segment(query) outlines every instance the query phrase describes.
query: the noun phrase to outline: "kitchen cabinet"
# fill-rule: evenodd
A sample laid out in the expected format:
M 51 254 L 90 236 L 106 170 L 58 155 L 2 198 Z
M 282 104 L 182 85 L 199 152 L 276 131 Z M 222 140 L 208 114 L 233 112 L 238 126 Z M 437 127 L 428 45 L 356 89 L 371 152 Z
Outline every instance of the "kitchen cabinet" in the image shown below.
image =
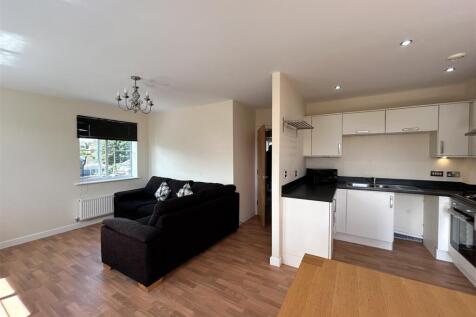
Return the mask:
M 392 109 L 386 109 L 386 133 L 404 133 L 419 132 L 438 131 L 438 105 L 432 105 L 430 106 L 422 106 L 402 108 Z
M 312 139 L 311 146 L 311 156 L 337 157 L 342 155 L 342 113 L 335 114 L 312 116 L 312 124 L 313 126 L 311 138 Z
M 347 190 L 345 189 L 338 189 L 337 188 L 335 197 L 336 201 L 335 226 L 335 232 L 345 233 L 346 232 L 347 210 Z
M 303 136 L 303 155 L 306 156 L 311 156 L 311 147 L 312 141 L 311 137 L 312 133 L 312 129 L 303 129 L 305 130 L 301 130 L 301 132 Z M 303 120 L 312 125 L 312 121 L 310 116 L 305 116 Z
M 471 103 L 470 110 L 470 130 L 476 129 L 476 101 L 474 101 Z M 472 156 L 476 156 L 476 136 L 469 136 L 470 148 L 470 155 Z
M 288 198 L 282 198 L 283 210 L 283 262 L 287 265 L 298 267 L 305 253 L 325 258 L 330 259 L 332 255 L 332 235 L 334 208 L 335 204 L 326 202 L 302 199 Z
M 336 229 L 335 238 L 341 240 L 389 250 L 393 250 L 394 226 L 394 193 L 376 191 L 354 190 L 347 190 L 345 195 L 346 205 L 345 211 L 342 210 L 343 206 L 342 200 L 344 196 L 336 195 Z
M 438 131 L 431 136 L 430 145 L 430 149 L 433 156 L 448 156 L 465 157 L 470 156 L 469 137 L 464 135 L 469 131 L 470 123 L 470 102 L 462 102 L 458 103 L 443 104 L 439 105 L 439 124 Z
M 346 135 L 371 134 L 378 134 L 385 133 L 385 110 L 378 110 L 374 111 L 367 111 L 361 112 L 343 113 L 343 134 Z

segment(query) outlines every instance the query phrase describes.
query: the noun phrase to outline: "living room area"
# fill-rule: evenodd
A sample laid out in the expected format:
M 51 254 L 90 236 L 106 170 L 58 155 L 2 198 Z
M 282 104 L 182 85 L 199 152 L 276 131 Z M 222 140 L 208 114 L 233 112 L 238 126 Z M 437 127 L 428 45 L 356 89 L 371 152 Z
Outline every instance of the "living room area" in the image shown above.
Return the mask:
M 291 1 L 147 1 L 125 2 L 81 0 L 0 0 L 0 317 L 53 316 L 397 316 L 475 316 L 476 312 L 476 257 L 474 216 L 454 212 L 462 201 L 473 211 L 476 183 L 476 4 L 458 0 L 454 3 L 430 0 L 395 3 L 368 0 L 358 3 Z M 385 242 L 371 236 L 372 229 L 389 238 Z M 395 116 L 398 130 L 390 132 Z M 396 230 L 409 227 L 418 233 Z M 360 235 L 348 233 L 357 227 Z

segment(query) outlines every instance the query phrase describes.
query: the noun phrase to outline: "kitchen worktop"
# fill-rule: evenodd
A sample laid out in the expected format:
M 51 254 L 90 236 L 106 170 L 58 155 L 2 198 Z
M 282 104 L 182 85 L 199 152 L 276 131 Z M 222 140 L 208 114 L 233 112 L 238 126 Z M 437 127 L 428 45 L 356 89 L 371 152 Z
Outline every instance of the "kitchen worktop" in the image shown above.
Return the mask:
M 376 191 L 401 193 L 452 197 L 454 195 L 466 191 L 476 191 L 476 185 L 470 185 L 459 182 L 452 182 L 430 181 L 397 179 L 377 178 L 377 184 L 384 185 L 396 185 L 400 187 L 387 188 L 371 187 L 358 187 L 350 186 L 350 183 L 370 183 L 368 178 L 358 177 L 346 177 L 339 176 L 337 183 L 314 184 L 310 182 L 304 177 L 287 184 L 282 187 L 282 196 L 284 197 L 328 202 L 332 202 L 337 188 L 343 189 Z

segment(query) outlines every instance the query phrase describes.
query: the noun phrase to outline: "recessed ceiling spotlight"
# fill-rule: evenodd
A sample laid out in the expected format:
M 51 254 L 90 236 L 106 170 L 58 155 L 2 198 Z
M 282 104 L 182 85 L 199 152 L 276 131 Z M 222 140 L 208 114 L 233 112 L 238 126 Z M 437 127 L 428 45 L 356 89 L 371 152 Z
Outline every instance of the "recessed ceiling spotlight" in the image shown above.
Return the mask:
M 335 88 L 336 91 L 338 91 L 342 89 L 343 88 L 339 85 L 336 85 Z
M 445 72 L 450 73 L 455 71 L 456 70 L 454 66 L 453 68 L 452 66 L 447 68 L 446 67 Z
M 402 41 L 400 44 L 400 46 L 405 47 L 411 45 L 413 41 L 410 39 L 409 39 Z
M 461 52 L 453 54 L 448 57 L 448 60 L 452 61 L 463 58 L 467 55 L 466 54 L 465 52 Z

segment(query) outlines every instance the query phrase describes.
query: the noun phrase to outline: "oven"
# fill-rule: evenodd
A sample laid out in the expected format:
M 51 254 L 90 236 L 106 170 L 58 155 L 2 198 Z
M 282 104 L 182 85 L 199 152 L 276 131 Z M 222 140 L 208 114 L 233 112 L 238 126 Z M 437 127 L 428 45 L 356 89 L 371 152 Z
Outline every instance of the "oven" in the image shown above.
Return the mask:
M 456 200 L 452 200 L 451 207 L 449 210 L 451 217 L 451 224 L 450 243 L 453 248 L 469 262 L 472 266 L 476 267 L 476 229 L 474 221 L 474 217 L 476 212 L 476 208 L 470 206 Z

